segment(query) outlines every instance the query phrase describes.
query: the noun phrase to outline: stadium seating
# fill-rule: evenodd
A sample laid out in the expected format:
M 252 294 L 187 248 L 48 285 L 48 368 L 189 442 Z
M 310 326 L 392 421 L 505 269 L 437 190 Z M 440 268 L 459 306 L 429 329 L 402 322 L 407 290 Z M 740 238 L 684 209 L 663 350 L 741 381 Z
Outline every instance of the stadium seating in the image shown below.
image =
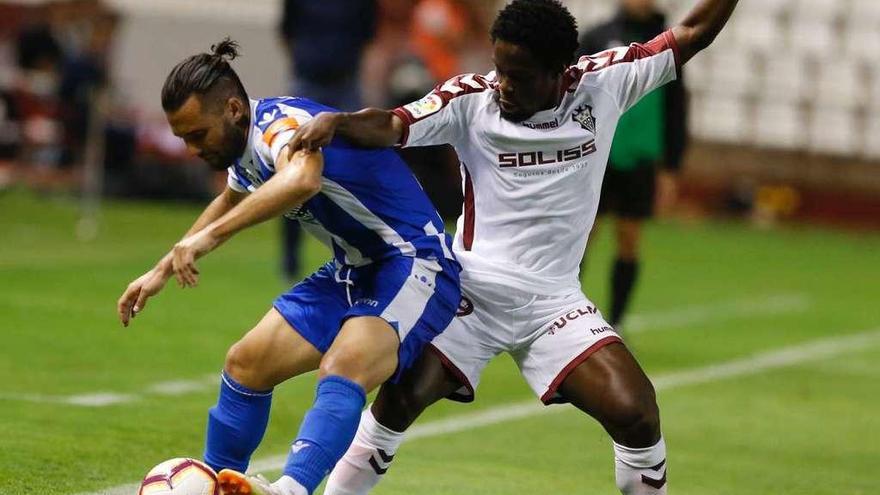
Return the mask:
M 711 141 L 738 142 L 764 147 L 795 149 L 805 146 L 814 152 L 860 158 L 880 158 L 880 71 L 880 0 L 741 0 L 728 29 L 723 32 L 710 50 L 694 59 L 686 71 L 687 84 L 692 96 L 691 127 L 695 136 Z M 572 1 L 568 2 L 579 17 L 581 27 L 590 25 L 612 10 L 615 0 Z M 661 0 L 672 20 L 680 18 L 694 4 L 693 0 Z

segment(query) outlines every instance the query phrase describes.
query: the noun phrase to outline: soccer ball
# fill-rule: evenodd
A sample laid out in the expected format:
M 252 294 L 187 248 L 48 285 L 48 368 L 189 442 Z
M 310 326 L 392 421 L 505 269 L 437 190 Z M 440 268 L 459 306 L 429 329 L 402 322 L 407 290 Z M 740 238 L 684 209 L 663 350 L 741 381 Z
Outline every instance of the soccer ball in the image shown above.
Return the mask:
M 220 490 L 216 474 L 211 468 L 200 461 L 189 458 L 175 458 L 161 463 L 150 470 L 145 477 L 141 484 L 138 495 L 220 495 Z

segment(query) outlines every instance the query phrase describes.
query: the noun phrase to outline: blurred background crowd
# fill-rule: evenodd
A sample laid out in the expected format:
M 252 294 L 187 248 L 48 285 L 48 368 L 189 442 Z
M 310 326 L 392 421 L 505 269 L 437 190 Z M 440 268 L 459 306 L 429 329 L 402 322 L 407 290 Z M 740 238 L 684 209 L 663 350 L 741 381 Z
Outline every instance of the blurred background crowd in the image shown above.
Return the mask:
M 94 195 L 201 200 L 212 196 L 223 182 L 186 154 L 183 144 L 170 133 L 159 106 L 159 90 L 169 69 L 183 57 L 204 50 L 227 34 L 241 43 L 243 57 L 234 63 L 252 97 L 286 94 L 306 96 L 349 111 L 366 106 L 390 107 L 417 99 L 438 82 L 459 73 L 491 70 L 488 28 L 501 0 L 84 0 L 0 0 L 0 189 L 21 185 L 45 191 L 90 191 Z M 693 217 L 709 214 L 743 214 L 766 226 L 788 218 L 867 227 L 880 225 L 880 0 L 742 0 L 729 28 L 687 67 L 683 100 L 686 149 L 675 172 L 675 206 L 661 212 Z M 445 216 L 454 217 L 459 211 L 457 163 L 451 149 L 405 150 L 406 157 Z M 565 0 L 583 34 L 619 15 L 620 0 Z M 674 23 L 695 0 L 657 0 L 655 7 Z

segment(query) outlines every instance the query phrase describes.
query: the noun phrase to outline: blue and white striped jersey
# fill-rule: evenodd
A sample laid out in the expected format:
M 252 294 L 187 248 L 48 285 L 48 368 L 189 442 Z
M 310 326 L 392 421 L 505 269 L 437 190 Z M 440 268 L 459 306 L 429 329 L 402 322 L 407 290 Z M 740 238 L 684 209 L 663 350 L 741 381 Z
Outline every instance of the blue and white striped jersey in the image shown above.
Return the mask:
M 355 147 L 339 137 L 323 148 L 324 164 L 321 192 L 285 216 L 299 220 L 306 229 L 331 248 L 338 263 L 353 266 L 361 266 L 393 256 L 403 256 L 442 260 L 453 260 L 450 237 L 444 232 L 444 224 L 418 182 L 402 159 L 391 148 L 369 149 Z M 274 162 L 298 127 L 318 113 L 335 110 L 304 98 L 278 97 L 251 101 L 251 127 L 245 152 L 228 170 L 228 186 L 238 192 L 252 192 L 275 174 Z

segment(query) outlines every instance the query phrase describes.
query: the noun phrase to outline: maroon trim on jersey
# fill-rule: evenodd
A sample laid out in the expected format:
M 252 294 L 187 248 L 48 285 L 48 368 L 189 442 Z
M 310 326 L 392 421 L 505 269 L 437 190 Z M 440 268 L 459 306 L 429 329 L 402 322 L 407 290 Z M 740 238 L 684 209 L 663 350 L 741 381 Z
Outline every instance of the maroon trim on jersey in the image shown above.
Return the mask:
M 406 145 L 409 135 L 409 127 L 412 123 L 411 117 L 401 106 L 392 110 L 393 114 L 398 116 L 403 122 L 403 128 L 402 133 L 397 145 L 402 147 Z
M 666 30 L 662 35 L 667 45 L 673 52 L 676 67 L 677 71 L 677 76 L 681 76 L 681 69 L 683 64 L 680 51 L 680 48 L 672 30 Z
M 550 384 L 546 392 L 542 395 L 540 400 L 546 405 L 567 402 L 564 400 L 554 399 L 554 395 L 556 395 L 558 388 L 574 369 L 585 361 L 594 353 L 607 345 L 618 342 L 622 343 L 622 340 L 616 336 L 608 336 L 596 342 L 575 358 L 567 365 L 563 369 Z
M 442 351 L 432 344 L 428 343 L 427 348 L 439 358 L 442 364 L 468 391 L 469 395 L 459 393 L 457 391 L 450 394 L 445 398 L 459 402 L 468 403 L 473 402 L 475 397 L 475 392 L 473 387 L 465 375 Z
M 634 43 L 629 46 L 625 54 L 618 59 L 608 53 L 612 50 L 603 51 L 595 54 L 582 56 L 578 61 L 578 65 L 586 61 L 586 65 L 583 69 L 576 65 L 571 67 L 564 73 L 562 87 L 572 93 L 576 88 L 577 83 L 585 73 L 598 71 L 624 63 L 629 63 L 659 55 L 669 49 L 673 52 L 676 68 L 677 77 L 681 77 L 681 61 L 680 50 L 674 35 L 671 30 L 667 30 L 645 44 Z
M 391 111 L 403 120 L 405 129 L 400 141 L 400 145 L 404 146 L 408 137 L 408 127 L 415 123 L 431 116 L 436 115 L 448 105 L 450 101 L 457 97 L 470 94 L 478 93 L 495 88 L 496 83 L 482 75 L 476 74 L 462 74 L 451 78 L 443 83 L 436 86 L 425 98 L 435 94 L 442 100 L 438 109 L 420 117 L 414 117 L 406 108 L 407 104 L 396 108 Z
M 474 190 L 471 177 L 465 164 L 462 162 L 462 168 L 464 172 L 464 206 L 463 204 L 464 218 L 463 244 L 465 251 L 470 251 L 472 247 L 474 234 L 475 218 Z

